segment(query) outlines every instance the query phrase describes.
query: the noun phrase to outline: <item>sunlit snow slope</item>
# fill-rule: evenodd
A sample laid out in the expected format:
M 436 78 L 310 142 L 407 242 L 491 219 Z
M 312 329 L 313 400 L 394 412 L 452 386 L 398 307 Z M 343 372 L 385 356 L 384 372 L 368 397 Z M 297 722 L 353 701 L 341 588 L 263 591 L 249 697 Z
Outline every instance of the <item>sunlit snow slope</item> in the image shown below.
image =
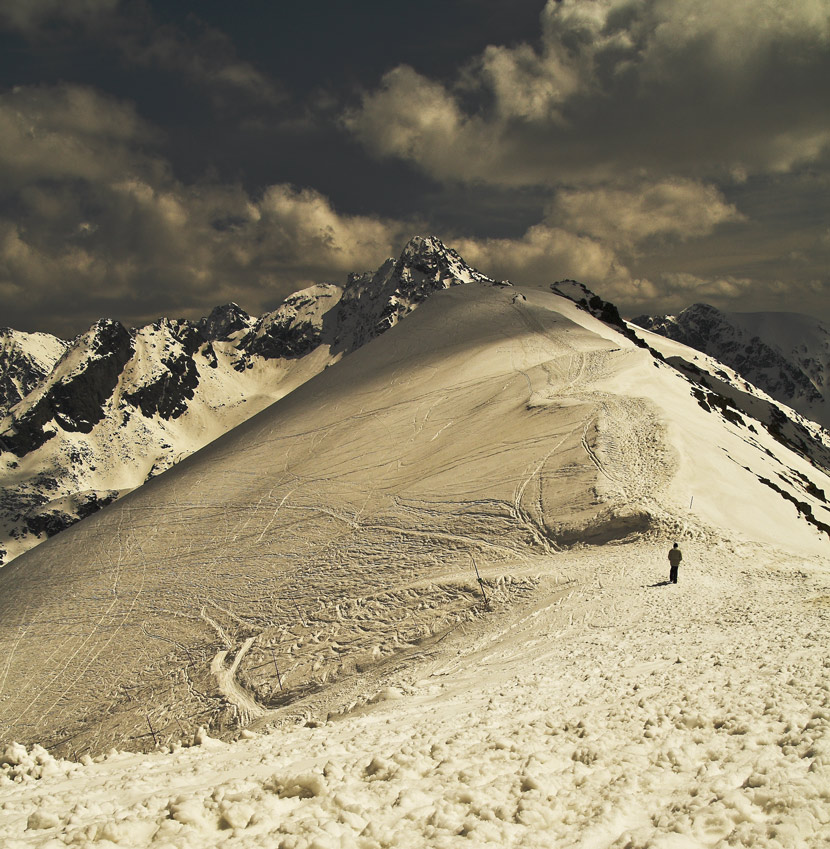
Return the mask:
M 747 420 L 731 421 L 702 409 L 687 378 L 561 296 L 473 282 L 433 294 L 410 317 L 231 432 L 112 506 L 15 560 L 0 572 L 0 716 L 3 739 L 42 743 L 71 754 L 182 738 L 202 723 L 224 731 L 298 712 L 323 719 L 457 624 L 487 614 L 478 603 L 477 566 L 495 606 L 528 596 L 576 566 L 585 547 L 609 543 L 616 559 L 633 559 L 676 537 L 700 549 L 754 543 L 812 558 L 827 552 L 828 537 L 761 479 L 795 481 L 817 517 L 830 522 L 830 512 L 813 491 L 830 491 L 829 477 Z

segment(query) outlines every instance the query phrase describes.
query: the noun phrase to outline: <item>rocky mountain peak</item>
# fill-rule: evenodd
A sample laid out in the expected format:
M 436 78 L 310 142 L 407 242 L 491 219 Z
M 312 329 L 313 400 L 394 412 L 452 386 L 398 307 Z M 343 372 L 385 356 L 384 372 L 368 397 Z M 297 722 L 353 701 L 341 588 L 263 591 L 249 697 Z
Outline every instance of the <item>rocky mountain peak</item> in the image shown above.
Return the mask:
M 200 319 L 197 325 L 199 330 L 206 339 L 212 341 L 228 339 L 235 332 L 249 329 L 255 321 L 251 316 L 235 303 L 231 302 L 214 308 L 208 317 Z
M 402 252 L 396 266 L 396 270 L 402 281 L 419 284 L 428 279 L 434 283 L 445 282 L 449 285 L 460 282 L 482 282 L 491 283 L 495 281 L 468 265 L 455 250 L 446 246 L 441 240 L 434 236 L 415 236 L 407 243 Z
M 827 351 L 810 350 L 815 341 L 805 344 L 821 328 L 819 323 L 807 317 L 788 314 L 725 313 L 706 303 L 695 303 L 675 315 L 639 316 L 633 319 L 633 323 L 711 356 L 734 369 L 742 377 L 826 428 L 830 423 L 823 391 Z M 759 335 L 757 326 L 764 316 L 778 316 L 771 324 L 780 328 L 787 328 L 778 339 Z
M 388 259 L 377 271 L 350 275 L 338 308 L 336 346 L 342 350 L 353 350 L 392 327 L 433 292 L 452 286 L 476 282 L 487 285 L 502 285 L 468 265 L 456 251 L 448 247 L 435 236 L 416 236 L 407 243 L 398 260 Z

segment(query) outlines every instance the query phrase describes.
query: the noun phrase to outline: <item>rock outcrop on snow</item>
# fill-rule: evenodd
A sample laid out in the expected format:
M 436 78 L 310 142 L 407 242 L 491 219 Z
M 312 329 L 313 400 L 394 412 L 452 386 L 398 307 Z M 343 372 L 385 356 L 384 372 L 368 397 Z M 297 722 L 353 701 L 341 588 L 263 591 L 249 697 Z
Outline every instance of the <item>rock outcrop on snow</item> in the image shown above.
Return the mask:
M 290 295 L 277 309 L 256 318 L 234 303 L 219 306 L 199 321 L 164 319 L 131 331 L 118 322 L 104 319 L 70 343 L 45 334 L 21 334 L 6 329 L 0 339 L 0 428 L 0 565 L 59 531 L 174 464 L 339 359 L 396 324 L 432 292 L 460 283 L 495 283 L 466 264 L 457 253 L 434 238 L 415 237 L 404 248 L 399 258 L 387 260 L 377 271 L 350 275 L 345 286 L 318 284 Z
M 337 348 L 346 351 L 354 350 L 392 327 L 427 298 L 431 293 L 456 285 L 474 282 L 495 286 L 497 282 L 467 265 L 457 252 L 447 247 L 436 237 L 415 237 L 407 244 L 398 260 L 389 259 L 376 271 L 350 275 L 339 305 L 335 341 Z
M 652 316 L 643 315 L 632 320 L 635 324 L 700 351 L 729 366 L 749 382 L 826 428 L 830 428 L 830 407 L 827 402 L 830 389 L 830 331 L 818 319 L 793 313 L 725 313 L 707 304 L 696 303 L 676 315 Z
M 550 289 L 555 293 L 570 300 L 599 320 L 615 328 L 634 343 L 641 347 L 646 347 L 645 344 L 622 318 L 617 307 L 611 302 L 604 300 L 580 282 L 570 279 L 552 283 Z
M 6 414 L 8 410 L 39 385 L 43 381 L 66 350 L 68 343 L 47 333 L 25 333 L 6 328 L 0 328 L 0 417 Z

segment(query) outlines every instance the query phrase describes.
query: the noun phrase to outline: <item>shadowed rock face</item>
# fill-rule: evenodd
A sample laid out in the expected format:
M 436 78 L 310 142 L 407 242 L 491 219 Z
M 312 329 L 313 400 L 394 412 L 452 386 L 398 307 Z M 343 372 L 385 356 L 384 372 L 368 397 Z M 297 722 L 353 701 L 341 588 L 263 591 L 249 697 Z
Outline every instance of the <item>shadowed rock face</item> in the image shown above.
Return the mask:
M 124 366 L 131 357 L 133 350 L 130 333 L 117 321 L 101 320 L 73 346 L 76 352 L 82 352 L 82 362 L 78 367 L 69 369 L 67 374 L 61 376 L 30 406 L 18 417 L 12 416 L 11 427 L 2 434 L 2 443 L 5 449 L 21 457 L 41 446 L 56 433 L 46 425 L 53 423 L 66 432 L 89 433 L 104 416 L 103 404 L 112 396 Z M 70 356 L 66 355 L 57 365 L 56 371 L 64 364 L 70 366 Z
M 203 338 L 208 341 L 227 340 L 234 334 L 251 326 L 255 320 L 235 303 L 215 307 L 208 317 L 200 319 L 197 324 L 198 329 Z
M 195 390 L 199 384 L 200 376 L 194 357 L 197 350 L 205 343 L 205 339 L 198 327 L 185 321 L 173 322 L 163 319 L 152 326 L 160 333 L 164 327 L 177 344 L 175 348 L 161 357 L 161 372 L 159 376 L 132 392 L 125 391 L 123 397 L 130 403 L 139 408 L 143 416 L 150 418 L 156 415 L 166 420 L 178 418 L 187 410 L 188 402 L 193 399 Z
M 298 359 L 308 354 L 322 344 L 330 344 L 334 336 L 335 308 L 342 294 L 341 288 L 328 283 L 310 287 L 289 296 L 278 309 L 259 318 L 238 344 L 247 353 L 240 362 L 245 363 L 256 357 L 266 359 Z
M 675 316 L 638 316 L 632 320 L 635 324 L 700 351 L 731 367 L 743 377 L 772 396 L 826 427 L 830 424 L 823 388 L 827 380 L 826 365 L 830 348 L 830 337 L 820 323 L 805 316 L 781 314 L 781 324 L 800 322 L 813 338 L 808 341 L 796 331 L 788 345 L 781 340 L 765 339 L 762 332 L 754 333 L 754 314 L 725 313 L 707 304 L 698 303 L 690 306 Z M 810 350 L 810 344 L 816 345 L 815 350 Z

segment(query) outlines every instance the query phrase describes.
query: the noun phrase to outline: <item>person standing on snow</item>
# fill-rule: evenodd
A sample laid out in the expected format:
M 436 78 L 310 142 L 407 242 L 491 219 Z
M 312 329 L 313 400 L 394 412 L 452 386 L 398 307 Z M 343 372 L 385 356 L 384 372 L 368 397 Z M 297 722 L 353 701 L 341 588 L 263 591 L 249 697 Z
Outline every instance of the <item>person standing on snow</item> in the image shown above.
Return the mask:
M 669 581 L 672 583 L 677 584 L 678 580 L 678 568 L 682 558 L 682 554 L 678 546 L 678 543 L 674 543 L 673 547 L 669 552 L 668 557 L 670 564 L 670 576 Z

